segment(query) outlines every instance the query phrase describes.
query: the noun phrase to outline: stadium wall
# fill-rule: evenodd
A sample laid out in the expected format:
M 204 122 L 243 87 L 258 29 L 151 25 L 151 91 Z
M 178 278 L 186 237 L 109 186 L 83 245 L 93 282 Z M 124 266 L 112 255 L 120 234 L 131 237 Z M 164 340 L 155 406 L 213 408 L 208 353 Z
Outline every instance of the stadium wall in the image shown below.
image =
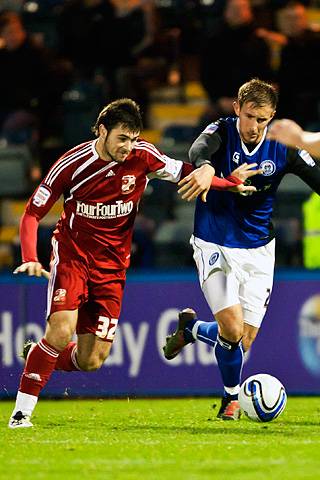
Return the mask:
M 212 348 L 201 342 L 189 346 L 175 359 L 169 362 L 164 359 L 162 351 L 165 336 L 174 329 L 178 311 L 189 305 L 197 310 L 200 319 L 210 320 L 210 313 L 203 298 L 196 276 L 192 273 L 187 275 L 170 274 L 162 275 L 146 274 L 129 276 L 125 292 L 120 324 L 110 357 L 98 372 L 89 373 L 79 372 L 71 373 L 55 372 L 42 394 L 46 396 L 63 397 L 92 396 L 96 397 L 141 396 L 191 396 L 220 394 L 221 382 Z M 269 308 L 260 333 L 244 366 L 243 379 L 255 373 L 268 373 L 277 376 L 285 386 L 289 394 L 320 394 L 320 272 L 293 272 L 277 272 Z M 24 277 L 2 276 L 0 283 L 0 398 L 15 396 L 23 361 L 19 356 L 25 338 L 40 339 L 44 333 L 46 300 L 46 281 Z

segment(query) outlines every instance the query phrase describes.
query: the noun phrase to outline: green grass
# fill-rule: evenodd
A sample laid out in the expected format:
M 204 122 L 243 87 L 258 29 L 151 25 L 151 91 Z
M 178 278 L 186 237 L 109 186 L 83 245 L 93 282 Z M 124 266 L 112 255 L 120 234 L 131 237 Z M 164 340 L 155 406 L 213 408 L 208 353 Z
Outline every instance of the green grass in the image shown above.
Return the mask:
M 238 422 L 224 422 L 215 418 L 216 410 L 212 409 L 213 399 L 184 399 L 82 400 L 40 401 L 33 416 L 34 428 L 10 430 L 6 426 L 14 402 L 0 402 L 0 479 L 12 480 L 61 479 L 65 480 L 84 479 L 142 480 L 146 479 L 201 480 L 205 479 L 256 480 L 263 479 L 280 480 L 316 479 L 320 477 L 320 407 L 319 398 L 306 398 L 289 398 L 285 412 L 274 422 L 266 424 L 252 422 L 245 418 Z

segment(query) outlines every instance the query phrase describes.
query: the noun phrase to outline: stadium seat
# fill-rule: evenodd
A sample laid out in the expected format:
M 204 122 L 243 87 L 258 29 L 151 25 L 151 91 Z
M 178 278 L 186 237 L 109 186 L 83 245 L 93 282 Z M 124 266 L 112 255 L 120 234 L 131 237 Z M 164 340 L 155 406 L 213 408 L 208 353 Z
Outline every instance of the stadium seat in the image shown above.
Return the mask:
M 70 148 L 77 144 L 84 142 L 93 137 L 91 130 L 91 128 L 95 122 L 98 113 L 102 98 L 101 97 L 102 94 L 100 88 L 84 80 L 80 80 L 74 83 L 71 88 L 63 93 L 63 134 L 65 147 Z
M 28 174 L 31 164 L 32 159 L 28 148 L 24 146 L 8 146 L 0 148 L 0 197 L 9 196 L 18 196 L 20 197 L 29 193 L 29 187 Z

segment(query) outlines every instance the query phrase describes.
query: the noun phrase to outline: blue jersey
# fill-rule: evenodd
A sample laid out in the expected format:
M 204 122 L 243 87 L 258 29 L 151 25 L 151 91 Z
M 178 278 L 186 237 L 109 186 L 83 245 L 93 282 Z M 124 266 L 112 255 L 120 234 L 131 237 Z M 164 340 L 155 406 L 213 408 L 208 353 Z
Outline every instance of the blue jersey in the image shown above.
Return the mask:
M 290 172 L 297 174 L 316 191 L 320 192 L 320 169 L 307 152 L 291 149 L 277 142 L 265 139 L 266 131 L 261 141 L 251 152 L 241 140 L 237 126 L 237 118 L 226 118 L 209 125 L 200 136 L 203 145 L 203 139 L 215 136 L 218 140 L 218 147 L 209 159 L 214 167 L 217 176 L 226 177 L 236 168 L 244 163 L 257 163 L 257 168 L 262 169 L 264 173 L 250 178 L 250 184 L 256 187 L 257 191 L 245 196 L 235 192 L 210 190 L 205 204 L 198 196 L 196 205 L 194 227 L 194 235 L 202 240 L 229 247 L 240 248 L 255 248 L 267 244 L 274 236 L 271 219 L 276 191 L 284 175 Z M 191 148 L 190 153 L 191 161 L 195 163 L 194 153 L 198 138 Z M 312 170 L 316 169 L 316 176 Z

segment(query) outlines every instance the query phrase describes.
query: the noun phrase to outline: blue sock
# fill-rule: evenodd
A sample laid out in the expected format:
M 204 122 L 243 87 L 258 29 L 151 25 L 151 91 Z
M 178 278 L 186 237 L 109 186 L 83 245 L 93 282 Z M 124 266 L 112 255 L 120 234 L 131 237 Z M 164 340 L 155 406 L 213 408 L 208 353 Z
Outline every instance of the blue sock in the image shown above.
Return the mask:
M 224 386 L 232 388 L 240 384 L 241 374 L 243 362 L 243 352 L 241 344 L 233 343 L 219 337 L 216 343 L 215 353 L 217 361 L 221 374 Z M 238 395 L 231 395 L 236 399 Z M 229 396 L 229 394 L 225 393 L 225 396 Z
M 198 327 L 197 334 L 197 339 L 212 346 L 214 346 L 216 343 L 218 332 L 218 326 L 217 322 L 201 322 Z
M 238 394 L 234 394 L 234 395 L 227 393 L 224 389 L 223 397 L 228 398 L 228 400 L 238 400 Z
M 218 341 L 218 326 L 217 322 L 200 322 L 197 331 L 197 339 L 214 347 L 215 345 L 215 353 L 217 361 L 221 374 L 224 386 L 232 388 L 240 384 L 241 374 L 243 363 L 243 350 L 241 345 L 236 343 L 230 342 L 220 337 Z M 186 326 L 184 333 L 185 340 L 188 342 L 195 341 L 192 332 L 193 327 L 198 320 L 196 319 L 189 322 Z M 224 396 L 232 397 L 230 399 L 238 399 L 238 394 L 231 395 L 225 391 Z
M 197 331 L 197 339 L 212 346 L 214 346 L 216 342 L 218 333 L 218 326 L 217 322 L 200 322 Z M 196 319 L 188 322 L 185 328 L 184 333 L 184 337 L 187 342 L 190 342 L 195 340 L 192 334 L 192 330 L 194 326 L 198 319 Z
M 184 338 L 187 343 L 194 342 L 195 340 L 192 334 L 192 331 L 193 327 L 198 320 L 196 319 L 188 321 L 183 332 L 184 336 Z

